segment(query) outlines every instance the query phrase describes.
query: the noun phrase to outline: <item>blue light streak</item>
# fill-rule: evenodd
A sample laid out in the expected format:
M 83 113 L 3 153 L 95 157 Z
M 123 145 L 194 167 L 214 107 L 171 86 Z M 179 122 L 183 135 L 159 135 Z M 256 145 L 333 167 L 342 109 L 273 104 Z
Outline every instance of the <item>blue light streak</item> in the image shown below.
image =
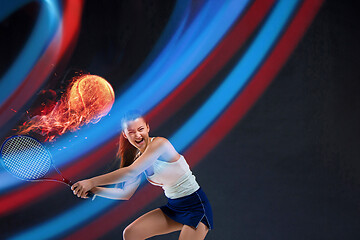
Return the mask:
M 216 90 L 213 94 L 204 104 L 181 128 L 172 138 L 176 145 L 177 148 L 182 149 L 186 148 L 190 143 L 187 138 L 196 139 L 221 113 L 231 102 L 246 84 L 265 58 L 278 38 L 299 1 L 295 0 L 287 1 L 283 0 L 278 2 L 271 15 L 268 19 L 256 38 L 235 68 L 221 85 Z
M 243 87 L 265 58 L 268 53 L 285 27 L 287 22 L 295 8 L 299 2 L 298 0 L 282 0 L 277 3 L 272 12 L 253 43 L 235 68 L 232 72 L 210 98 L 182 128 L 169 139 L 181 153 L 191 142 L 193 142 L 200 133 L 207 126 L 212 123 L 215 119 L 225 108 Z M 91 202 L 87 201 L 55 218 L 28 230 L 15 236 L 10 239 L 48 239 L 54 236 L 54 231 L 59 234 L 69 230 L 84 222 L 95 215 L 99 214 L 116 203 L 108 202 L 103 200 L 98 202 Z
M 55 0 L 53 1 L 47 0 L 45 1 L 39 1 L 40 5 L 40 10 L 38 18 L 33 31 L 18 57 L 4 75 L 0 81 L 0 87 L 1 91 L 0 98 L 0 105 L 13 93 L 26 77 L 42 54 L 55 34 L 59 24 L 60 15 L 59 12 L 59 3 Z M 6 5 L 1 7 L 0 20 L 2 20 L 14 11 L 32 1 L 28 0 L 22 1 L 7 1 Z
M 175 8 L 170 20 L 158 42 L 146 62 L 154 62 L 147 71 L 147 78 L 139 78 L 132 88 L 135 89 L 147 84 L 147 81 L 151 80 L 156 71 L 161 71 L 161 66 L 166 63 L 166 60 L 180 37 L 183 31 L 190 12 L 191 0 L 183 0 L 181 1 L 177 1 Z M 95 144 L 91 145 L 88 145 L 89 141 L 87 140 L 87 131 L 86 129 L 75 134 L 80 136 L 76 139 L 72 138 L 72 142 L 70 145 L 69 138 L 64 137 L 64 138 L 57 140 L 56 145 L 49 149 L 52 154 L 55 165 L 60 168 L 73 160 L 80 157 L 84 154 L 85 150 L 88 151 L 91 147 L 95 147 Z M 1 168 L 0 171 L 0 193 L 13 188 L 24 183 L 15 178 Z M 120 105 L 118 99 L 114 104 L 112 112 L 117 111 L 123 113 L 131 109 L 126 107 L 123 100 Z M 17 9 L 22 6 L 13 4 L 17 1 L 13 1 L 11 5 L 7 6 L 11 10 Z M 107 139 L 98 138 L 97 144 L 102 144 Z M 83 149 L 84 145 L 90 147 L 82 151 L 74 151 L 74 149 Z M 4 14 L 9 14 L 13 11 L 4 11 L 8 8 L 3 8 Z M 104 119 L 96 125 L 97 127 L 103 123 L 105 119 Z M 23 0 L 24 4 L 32 1 L 30 0 Z M 141 68 L 146 67 L 148 63 L 146 63 Z M 163 49 L 162 53 L 159 49 Z M 156 58 L 156 54 L 160 55 Z M 134 82 L 137 79 L 133 79 Z M 106 126 L 108 124 L 102 124 Z
M 158 57 L 154 61 L 147 71 L 136 80 L 135 84 L 117 99 L 111 112 L 112 117 L 104 119 L 95 126 L 77 132 L 78 138 L 74 139 L 69 144 L 69 138 L 74 135 L 69 133 L 70 137 L 64 137 L 58 140 L 51 151 L 55 165 L 60 167 L 82 156 L 90 151 L 118 134 L 120 130 L 118 123 L 124 113 L 130 110 L 143 108 L 144 113 L 148 111 L 164 98 L 168 94 L 189 75 L 203 59 L 207 56 L 229 29 L 237 18 L 245 8 L 250 0 L 237 1 L 233 0 L 231 1 L 207 1 L 205 5 L 192 23 L 188 25 L 188 30 L 183 28 L 187 26 L 187 22 L 189 15 L 191 2 L 187 1 L 188 6 L 184 5 L 184 1 L 178 2 L 174 13 L 177 18 L 180 16 L 179 11 L 183 13 L 182 21 L 176 27 L 178 29 Z M 1 192 L 22 182 L 12 180 L 10 175 L 3 175 L 3 182 L 0 186 L 0 192 Z M 176 23 L 176 20 L 170 20 L 170 23 Z M 175 26 L 167 27 L 169 31 Z M 146 90 L 138 94 L 141 89 Z M 128 103 L 128 99 L 133 100 Z M 109 133 L 104 136 L 104 132 Z
M 225 2 L 217 1 L 208 1 L 194 21 L 174 46 L 166 59 L 154 68 L 150 68 L 148 72 L 144 73 L 139 82 L 120 96 L 117 102 L 121 110 L 125 105 L 127 109 L 137 109 L 140 105 L 143 111 L 147 112 L 165 97 L 192 72 L 201 61 L 205 58 L 224 35 L 239 15 L 249 1 L 229 1 Z M 115 116 L 121 118 L 122 113 Z M 141 94 L 138 93 L 141 88 Z M 127 101 L 131 98 L 131 102 Z
M 141 110 L 146 113 L 157 104 L 190 74 L 212 50 L 230 28 L 234 22 L 244 9 L 249 1 L 234 1 L 208 1 L 206 5 L 194 20 L 200 23 L 194 22 L 189 25 L 190 33 L 188 33 L 188 29 L 180 31 L 184 32 L 182 36 L 178 36 L 178 31 L 174 37 L 146 72 L 142 75 L 136 81 L 128 90 L 118 97 L 110 113 L 111 117 L 105 118 L 94 126 L 90 126 L 77 132 L 78 138 L 69 145 L 68 140 L 75 134 L 69 134 L 69 137 L 63 137 L 57 141 L 55 149 L 60 149 L 67 145 L 65 150 L 53 152 L 54 162 L 60 166 L 78 158 L 104 143 L 120 133 L 119 122 L 124 113 L 130 110 L 137 109 Z M 189 39 L 194 33 L 193 29 L 198 29 L 197 40 L 189 41 Z M 178 53 L 181 48 L 186 49 L 178 58 L 172 60 L 171 56 Z M 219 7 L 219 2 L 223 4 Z M 184 22 L 179 26 L 183 26 Z M 205 22 L 207 27 L 204 27 Z M 185 47 L 182 46 L 186 43 Z
M 97 198 L 96 201 L 86 200 L 86 203 L 82 203 L 75 207 L 70 211 L 65 212 L 60 216 L 47 221 L 38 227 L 32 228 L 29 232 L 25 232 L 17 235 L 9 239 L 18 240 L 22 239 L 24 240 L 33 239 L 42 240 L 55 238 L 55 237 L 64 233 L 64 231 L 68 231 L 73 228 L 73 227 L 90 220 L 90 219 L 96 217 L 100 213 L 105 211 L 112 206 L 117 202 L 101 198 Z

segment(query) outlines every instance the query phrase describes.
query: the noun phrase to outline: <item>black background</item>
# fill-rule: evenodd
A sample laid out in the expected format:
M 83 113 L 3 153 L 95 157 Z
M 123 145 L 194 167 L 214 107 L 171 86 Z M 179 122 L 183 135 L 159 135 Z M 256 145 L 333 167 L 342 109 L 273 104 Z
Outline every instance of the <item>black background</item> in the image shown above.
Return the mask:
M 247 114 L 216 148 L 211 151 L 193 170 L 200 184 L 207 194 L 213 207 L 215 228 L 208 234 L 207 239 L 359 239 L 359 216 L 360 152 L 359 147 L 360 123 L 359 41 L 358 12 L 351 2 L 331 0 L 325 2 L 310 27 L 285 65 L 264 94 Z M 129 84 L 128 80 L 140 66 L 156 42 L 168 20 L 174 5 L 174 1 L 90 1 L 85 2 L 79 39 L 67 68 L 71 73 L 57 72 L 66 79 L 78 69 L 105 77 L 117 89 L 124 88 Z M 218 84 L 222 76 L 221 72 L 201 93 L 151 135 L 168 136 L 184 122 Z M 16 37 L 20 42 L 2 41 L 11 47 L 1 50 L 10 60 L 21 43 L 21 36 L 26 37 L 26 31 L 19 35 L 13 30 L 16 23 L 24 18 L 31 19 L 32 14 L 17 14 L 1 24 L 1 31 Z M 43 206 L 34 205 L 33 209 L 19 212 L 7 217 L 7 224 L 0 230 L 14 233 L 22 222 Z M 107 235 L 102 239 L 119 239 L 125 226 L 142 214 L 165 203 L 165 198 L 161 197 Z M 55 77 L 43 88 L 59 90 L 64 82 Z M 152 239 L 177 239 L 177 233 Z M 36 5 L 28 7 L 21 13 L 38 11 Z M 3 57 L 0 70 L 4 72 L 7 62 Z M 65 196 L 64 201 L 71 205 L 70 196 Z M 33 222 L 41 221 L 44 215 Z M 28 30 L 29 26 L 20 26 Z

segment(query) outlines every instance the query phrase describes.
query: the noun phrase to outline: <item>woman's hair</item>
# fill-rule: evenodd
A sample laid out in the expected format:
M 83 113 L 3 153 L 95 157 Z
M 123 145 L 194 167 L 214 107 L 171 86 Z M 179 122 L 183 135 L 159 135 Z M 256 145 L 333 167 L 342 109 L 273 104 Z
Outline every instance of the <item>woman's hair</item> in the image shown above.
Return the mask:
M 134 162 L 137 152 L 137 148 L 136 148 L 124 137 L 122 133 L 120 134 L 119 143 L 119 147 L 117 153 L 117 159 L 120 159 L 120 168 L 129 166 L 130 165 Z M 148 122 L 146 120 L 139 111 L 133 111 L 126 114 L 125 114 L 121 121 L 122 132 L 123 131 L 127 128 L 127 125 L 129 121 L 133 121 L 138 118 L 143 118 L 146 123 Z

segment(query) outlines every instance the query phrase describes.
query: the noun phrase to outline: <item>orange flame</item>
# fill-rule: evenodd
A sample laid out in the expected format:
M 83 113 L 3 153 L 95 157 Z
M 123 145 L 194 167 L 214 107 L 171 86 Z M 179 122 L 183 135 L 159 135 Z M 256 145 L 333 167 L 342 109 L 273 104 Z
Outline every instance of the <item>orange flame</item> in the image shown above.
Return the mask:
M 114 92 L 112 86 L 104 79 L 95 75 L 83 75 L 73 79 L 72 83 L 68 87 L 64 94 L 51 111 L 43 115 L 36 115 L 19 127 L 18 134 L 26 134 L 32 131 L 47 137 L 44 141 L 52 141 L 56 136 L 61 135 L 68 131 L 74 132 L 84 125 L 91 123 L 97 123 L 104 116 L 108 114 L 114 102 L 115 98 Z

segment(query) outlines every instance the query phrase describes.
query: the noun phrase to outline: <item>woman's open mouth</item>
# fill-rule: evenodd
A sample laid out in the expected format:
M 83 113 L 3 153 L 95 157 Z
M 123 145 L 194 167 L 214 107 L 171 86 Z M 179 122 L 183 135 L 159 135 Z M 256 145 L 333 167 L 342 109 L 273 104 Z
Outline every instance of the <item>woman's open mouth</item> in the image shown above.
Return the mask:
M 140 144 L 145 140 L 143 139 L 139 140 L 135 140 L 135 142 L 138 144 Z

